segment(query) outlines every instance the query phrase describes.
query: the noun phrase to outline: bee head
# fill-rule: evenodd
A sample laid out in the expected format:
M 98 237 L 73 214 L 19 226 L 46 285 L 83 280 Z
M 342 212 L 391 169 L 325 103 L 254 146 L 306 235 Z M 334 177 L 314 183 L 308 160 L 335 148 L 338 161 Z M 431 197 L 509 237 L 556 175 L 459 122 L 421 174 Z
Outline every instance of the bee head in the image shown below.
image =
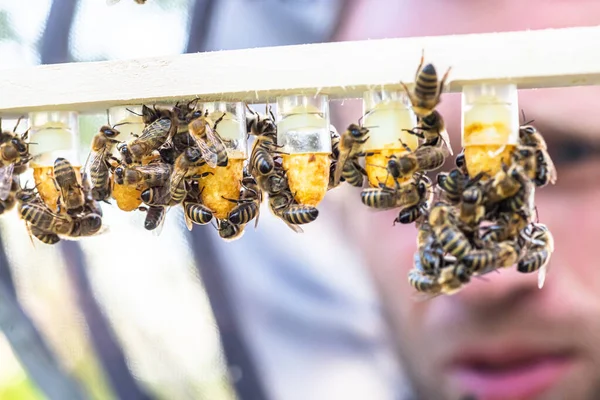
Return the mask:
M 463 168 L 465 165 L 465 157 L 463 152 L 459 153 L 461 154 L 458 154 L 455 160 L 455 163 L 456 167 L 461 168 Z
M 95 233 L 99 231 L 102 225 L 102 219 L 99 214 L 91 213 L 84 216 L 81 220 L 81 226 L 82 230 L 86 235 L 90 235 Z
M 348 130 L 350 134 L 353 138 L 360 138 L 369 131 L 367 129 L 356 124 L 351 124 L 348 128 Z
M 109 138 L 116 137 L 120 132 L 108 126 L 103 126 L 100 128 L 100 132 L 106 137 Z
M 535 134 L 536 133 L 536 129 L 533 126 L 529 125 L 525 125 L 527 126 L 522 126 L 519 131 L 521 136 L 531 136 Z
M 116 168 L 114 172 L 116 180 L 116 182 L 119 184 L 123 184 L 123 180 L 125 173 L 124 168 L 121 166 L 120 166 Z

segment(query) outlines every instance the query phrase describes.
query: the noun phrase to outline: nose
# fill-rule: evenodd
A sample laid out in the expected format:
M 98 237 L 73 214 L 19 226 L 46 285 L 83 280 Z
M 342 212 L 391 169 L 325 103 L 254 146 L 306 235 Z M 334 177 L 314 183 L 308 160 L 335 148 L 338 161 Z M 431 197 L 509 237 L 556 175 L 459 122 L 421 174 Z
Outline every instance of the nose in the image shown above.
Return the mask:
M 539 292 L 537 284 L 537 273 L 524 274 L 517 271 L 515 266 L 494 272 L 478 277 L 473 277 L 463 290 L 456 294 L 456 299 L 475 311 L 479 309 L 489 311 L 493 308 L 500 308 L 509 307 L 514 304 L 522 304 L 523 300 L 534 295 Z

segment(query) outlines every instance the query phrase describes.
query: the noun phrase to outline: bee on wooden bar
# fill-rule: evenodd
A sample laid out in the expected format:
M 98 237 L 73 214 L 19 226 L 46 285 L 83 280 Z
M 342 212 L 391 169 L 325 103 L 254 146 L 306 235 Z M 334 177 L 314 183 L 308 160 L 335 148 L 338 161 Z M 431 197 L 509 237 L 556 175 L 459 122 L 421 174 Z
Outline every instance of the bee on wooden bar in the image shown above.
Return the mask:
M 119 131 L 108 126 L 102 126 L 99 131 L 92 139 L 91 151 L 85 164 L 84 171 L 89 171 L 91 186 L 91 194 L 94 200 L 102 201 L 106 201 L 110 198 L 111 192 L 110 173 L 113 166 L 110 162 L 112 158 L 112 151 L 115 145 L 119 142 L 114 138 L 120 134 Z
M 278 153 L 277 148 L 276 137 L 262 135 L 255 138 L 249 162 L 248 172 L 259 177 L 266 176 L 272 173 L 275 167 L 275 164 L 273 156 Z
M 350 124 L 346 131 L 341 135 L 338 146 L 339 152 L 339 158 L 338 158 L 334 175 L 333 185 L 337 187 L 343 174 L 344 167 L 347 162 L 353 163 L 362 152 L 362 146 L 369 138 L 367 135 L 369 130 L 356 124 Z
M 25 171 L 31 158 L 29 151 L 28 134 L 28 130 L 20 136 L 15 133 L 21 119 L 20 117 L 12 132 L 8 132 L 2 131 L 0 126 L 0 201 L 5 201 L 9 199 L 13 180 L 13 175 L 19 175 Z
M 440 102 L 440 98 L 446 81 L 451 68 L 446 71 L 441 80 L 438 81 L 438 76 L 435 68 L 432 63 L 424 65 L 424 52 L 423 50 L 420 63 L 415 74 L 415 86 L 413 91 L 410 91 L 405 84 L 401 82 L 412 104 L 413 110 L 417 116 L 421 118 L 426 117 L 431 114 Z
M 73 215 L 79 214 L 83 211 L 83 207 L 85 203 L 85 197 L 82 186 L 78 178 L 77 173 L 71 163 L 64 158 L 57 158 L 54 163 L 54 179 L 57 189 L 60 193 L 57 204 L 59 215 L 63 206 L 68 214 Z

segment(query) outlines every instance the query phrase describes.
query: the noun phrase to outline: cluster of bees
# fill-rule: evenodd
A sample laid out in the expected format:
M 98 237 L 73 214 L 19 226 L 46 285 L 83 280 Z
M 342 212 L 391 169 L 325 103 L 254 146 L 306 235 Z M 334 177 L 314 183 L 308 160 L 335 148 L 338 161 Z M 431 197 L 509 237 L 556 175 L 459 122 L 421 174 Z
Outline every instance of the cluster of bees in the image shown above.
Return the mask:
M 375 187 L 363 189 L 361 195 L 363 204 L 376 209 L 401 209 L 393 223 L 416 223 L 418 229 L 417 246 L 413 268 L 408 275 L 408 281 L 415 289 L 428 297 L 456 293 L 474 277 L 517 264 L 518 271 L 524 273 L 539 271 L 538 286 L 543 287 L 547 265 L 554 248 L 552 234 L 545 225 L 538 222 L 534 201 L 535 188 L 555 183 L 557 177 L 554 165 L 547 151 L 543 137 L 533 126 L 526 123 L 519 128 L 519 143 L 511 148 L 510 158 L 497 173 L 484 172 L 469 175 L 469 160 L 464 151 L 456 157 L 456 169 L 437 174 L 435 190 L 426 173 L 441 168 L 448 154 L 452 154 L 441 114 L 434 109 L 439 103 L 448 70 L 440 81 L 432 64 L 423 65 L 423 58 L 416 74 L 414 91 L 410 91 L 404 86 L 418 120 L 418 126 L 409 132 L 419 137 L 422 141 L 414 151 L 404 144 L 404 152 L 388 156 L 386 168 L 391 184 L 386 180 Z M 356 186 L 362 186 L 362 177 L 365 173 L 357 158 L 370 155 L 361 149 L 368 138 L 368 129 L 352 124 L 339 143 L 345 154 L 340 156 L 335 173 Z
M 31 234 L 44 243 L 53 244 L 64 238 L 91 236 L 102 231 L 102 212 L 98 203 L 115 200 L 121 210 L 146 212 L 144 228 L 159 232 L 169 208 L 181 205 L 187 228 L 213 223 L 221 238 L 228 240 L 239 238 L 252 220 L 257 227 L 261 204 L 266 196 L 269 210 L 296 232 L 302 232 L 300 225 L 315 221 L 319 214 L 315 203 L 306 201 L 293 190 L 290 179 L 303 179 L 297 171 L 292 171 L 278 142 L 277 124 L 269 107 L 264 115 L 247 108 L 246 132 L 254 141 L 249 159 L 232 155 L 237 146 L 236 139 L 224 139 L 218 132 L 228 113 L 207 112 L 195 100 L 170 107 L 142 106 L 139 116 L 144 126 L 140 134 L 120 141 L 120 135 L 130 122 L 102 126 L 93 139 L 88 159 L 81 172 L 64 158 L 58 158 L 46 174 L 34 173 L 36 188 L 22 189 L 18 178 L 32 158 L 26 133 L 20 136 L 13 131 L 0 134 L 0 213 L 17 206 Z M 375 209 L 400 209 L 393 223 L 416 224 L 418 249 L 414 256 L 414 267 L 408 274 L 409 283 L 418 291 L 428 295 L 451 294 L 461 289 L 473 277 L 516 264 L 519 271 L 527 273 L 539 270 L 539 284 L 543 285 L 546 266 L 553 251 L 552 235 L 545 225 L 538 222 L 534 205 L 535 188 L 556 183 L 556 172 L 542 135 L 528 122 L 520 127 L 518 145 L 507 145 L 511 155 L 497 172 L 469 173 L 470 157 L 464 150 L 456 158 L 456 169 L 438 174 L 434 185 L 426 173 L 440 169 L 447 157 L 453 155 L 443 118 L 437 109 L 450 68 L 440 80 L 432 63 L 425 66 L 422 58 L 415 77 L 414 90 L 403 85 L 417 120 L 417 126 L 404 131 L 417 138 L 413 149 L 401 139 L 397 149 L 385 154 L 364 150 L 369 139 L 369 128 L 353 123 L 340 135 L 331 125 L 331 152 L 324 175 L 325 190 L 330 190 L 345 182 L 361 189 L 362 204 Z M 375 167 L 385 171 L 385 179 L 373 180 L 369 174 Z M 315 194 L 324 189 L 314 187 Z M 365 176 L 370 186 L 365 188 Z
M 29 233 L 44 243 L 51 244 L 58 243 L 62 237 L 76 238 L 93 235 L 99 232 L 102 227 L 102 212 L 98 203 L 91 198 L 91 189 L 69 161 L 63 158 L 57 158 L 48 176 L 44 177 L 38 176 L 39 185 L 52 185 L 54 191 L 21 188 L 19 176 L 27 170 L 32 157 L 29 151 L 28 130 L 22 135 L 15 134 L 18 124 L 12 132 L 4 131 L 0 134 L 0 159 L 1 163 L 0 172 L 0 214 L 10 210 L 17 205 L 20 216 L 26 223 Z

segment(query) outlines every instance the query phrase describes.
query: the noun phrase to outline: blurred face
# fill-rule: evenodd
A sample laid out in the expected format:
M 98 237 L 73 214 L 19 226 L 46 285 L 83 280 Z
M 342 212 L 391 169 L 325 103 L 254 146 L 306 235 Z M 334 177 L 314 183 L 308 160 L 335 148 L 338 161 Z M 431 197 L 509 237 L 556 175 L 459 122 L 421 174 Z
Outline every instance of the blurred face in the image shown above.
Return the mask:
M 600 236 L 600 113 L 596 110 L 600 89 L 591 87 L 520 92 L 520 105 L 544 135 L 558 170 L 558 183 L 535 192 L 540 222 L 547 224 L 554 236 L 555 246 L 545 286 L 541 291 L 537 287 L 537 274 L 520 274 L 513 268 L 472 280 L 459 294 L 420 301 L 415 298 L 415 290 L 407 284 L 407 273 L 412 267 L 412 256 L 416 249 L 416 229 L 412 226 L 391 226 L 397 212 L 371 212 L 360 206 L 356 222 L 358 238 L 364 246 L 365 256 L 382 295 L 404 367 L 419 397 L 427 399 L 460 399 L 470 397 L 480 399 L 595 399 L 600 397 L 600 273 L 598 240 Z M 363 0 L 350 10 L 340 30 L 339 40 L 410 36 L 417 36 L 593 25 L 600 21 L 600 4 L 593 1 L 438 1 L 432 0 L 387 2 Z M 446 119 L 455 153 L 460 152 L 460 95 L 444 95 L 439 109 Z M 342 109 L 345 124 L 357 120 L 360 110 L 347 107 Z

